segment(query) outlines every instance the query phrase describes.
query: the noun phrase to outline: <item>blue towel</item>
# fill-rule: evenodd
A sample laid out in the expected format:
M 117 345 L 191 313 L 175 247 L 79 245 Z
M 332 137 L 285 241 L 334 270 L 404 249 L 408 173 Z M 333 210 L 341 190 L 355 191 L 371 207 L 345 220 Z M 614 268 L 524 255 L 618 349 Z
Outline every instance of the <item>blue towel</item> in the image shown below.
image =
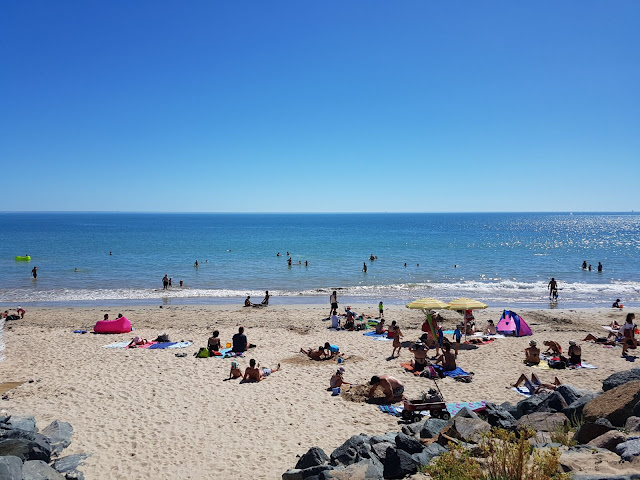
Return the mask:
M 368 336 L 386 336 L 386 332 L 385 334 L 378 334 L 374 331 L 369 332 L 363 333 L 363 335 Z
M 453 377 L 462 376 L 466 376 L 470 375 L 459 367 L 458 366 L 455 370 L 449 371 L 443 371 L 442 373 L 446 376 Z
M 178 342 L 159 342 L 155 344 L 150 346 L 149 349 L 165 349 L 170 347 L 171 346 L 176 344 Z

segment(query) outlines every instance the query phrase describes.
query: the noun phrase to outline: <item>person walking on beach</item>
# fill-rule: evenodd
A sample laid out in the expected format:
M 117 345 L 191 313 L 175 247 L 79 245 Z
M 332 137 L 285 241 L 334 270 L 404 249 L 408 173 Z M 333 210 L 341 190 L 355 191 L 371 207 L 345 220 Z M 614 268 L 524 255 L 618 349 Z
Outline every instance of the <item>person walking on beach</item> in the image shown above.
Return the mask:
M 34 266 L 31 273 L 32 273 L 33 278 L 36 279 L 37 279 L 37 273 L 38 267 L 36 266 Z
M 167 290 L 168 288 L 169 283 L 169 279 L 168 274 L 164 274 L 166 275 L 162 278 L 163 288 L 163 290 Z
M 339 314 L 338 313 L 338 308 L 337 291 L 333 291 L 333 292 L 330 296 L 330 302 L 331 308 L 329 317 L 330 316 Z
M 366 262 L 363 262 L 363 266 L 362 270 L 365 274 L 367 271 L 367 267 Z
M 395 357 L 396 352 L 396 348 L 397 350 L 397 356 L 399 357 L 400 352 L 402 345 L 400 340 L 403 336 L 398 325 L 395 325 L 393 328 L 394 333 L 393 340 L 393 350 L 391 358 Z
M 549 298 L 554 300 L 558 300 L 558 295 L 557 291 L 558 289 L 556 280 L 552 277 L 549 283 L 548 282 Z

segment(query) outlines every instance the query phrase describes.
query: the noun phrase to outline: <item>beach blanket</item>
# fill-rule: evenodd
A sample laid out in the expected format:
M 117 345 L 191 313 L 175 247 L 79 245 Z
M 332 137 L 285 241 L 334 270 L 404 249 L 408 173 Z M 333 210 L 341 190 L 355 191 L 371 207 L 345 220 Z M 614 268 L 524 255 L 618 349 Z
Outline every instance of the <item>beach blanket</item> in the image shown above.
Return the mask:
M 528 389 L 524 387 L 512 387 L 511 389 L 516 392 L 526 397 L 530 397 L 531 395 Z
M 410 364 L 412 363 L 404 363 L 400 365 L 407 371 L 414 374 L 414 375 L 418 376 L 422 373 L 420 372 L 415 370 L 415 368 Z
M 152 347 L 158 343 L 159 342 L 155 342 L 151 341 L 153 342 L 147 342 L 147 343 L 143 345 L 140 345 L 128 346 L 124 348 L 128 348 L 133 349 L 133 348 L 138 349 L 148 349 Z
M 441 367 L 437 366 L 433 368 L 435 368 L 441 372 L 445 376 L 455 378 L 453 377 L 464 376 L 469 376 L 469 373 L 465 371 L 459 367 L 451 371 L 444 371 Z
M 465 407 L 475 412 L 484 411 L 486 408 L 486 401 L 477 401 L 475 402 L 452 402 L 446 403 L 447 409 L 452 416 L 456 415 L 461 409 Z M 404 408 L 403 406 L 385 405 L 379 405 L 379 409 L 384 413 L 396 416 L 400 416 Z M 428 411 L 420 411 L 419 413 L 426 416 L 430 415 Z
M 185 341 L 187 342 L 162 342 L 154 343 L 156 344 L 150 346 L 149 349 L 168 349 L 185 348 L 191 345 L 193 343 L 189 341 Z
M 484 337 L 488 337 L 490 339 L 506 338 L 506 336 L 501 334 L 497 334 L 493 335 L 489 334 L 484 334 L 480 332 L 478 332 L 471 336 L 476 337 L 480 337 L 480 338 Z
M 453 335 L 455 330 L 443 330 L 443 334 L 446 336 L 449 335 Z
M 367 332 L 362 335 L 364 335 L 370 337 L 374 340 L 379 341 L 393 341 L 393 339 L 392 338 L 388 338 L 386 333 L 382 334 L 376 334 L 375 331 L 371 331 L 373 332 Z
M 598 367 L 588 363 L 583 362 L 580 364 L 574 365 L 570 365 L 569 368 L 572 369 L 582 369 L 580 368 L 587 369 L 597 369 Z
M 102 346 L 105 348 L 126 348 L 130 342 L 131 341 L 122 341 L 120 342 L 114 342 L 110 344 Z

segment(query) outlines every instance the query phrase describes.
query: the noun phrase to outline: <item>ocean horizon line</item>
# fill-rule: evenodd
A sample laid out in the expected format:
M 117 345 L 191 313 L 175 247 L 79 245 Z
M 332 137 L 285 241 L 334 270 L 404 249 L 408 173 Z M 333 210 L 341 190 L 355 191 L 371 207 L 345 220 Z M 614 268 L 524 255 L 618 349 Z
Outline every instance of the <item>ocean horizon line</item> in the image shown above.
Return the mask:
M 366 211 L 355 211 L 333 212 L 329 211 L 307 212 L 302 211 L 298 212 L 294 211 L 248 211 L 244 212 L 224 211 L 145 211 L 129 210 L 125 211 L 97 210 L 28 210 L 20 211 L 17 210 L 13 211 L 0 211 L 0 214 L 194 214 L 192 215 L 200 214 L 205 215 L 209 214 L 222 215 L 397 215 L 395 214 L 404 215 L 412 214 L 421 215 L 453 215 L 458 214 L 462 215 L 479 214 L 580 214 L 640 214 L 640 211 L 631 210 L 623 211 L 585 211 L 569 210 L 547 211 L 432 211 L 400 211 L 388 212 Z

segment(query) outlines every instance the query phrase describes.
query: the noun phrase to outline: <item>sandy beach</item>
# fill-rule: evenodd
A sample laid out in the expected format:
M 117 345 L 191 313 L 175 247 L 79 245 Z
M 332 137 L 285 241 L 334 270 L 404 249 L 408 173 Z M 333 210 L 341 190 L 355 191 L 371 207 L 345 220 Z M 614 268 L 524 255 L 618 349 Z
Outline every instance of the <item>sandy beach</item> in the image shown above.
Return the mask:
M 41 428 L 56 418 L 73 424 L 75 432 L 71 446 L 64 453 L 84 452 L 93 454 L 82 469 L 88 479 L 117 478 L 247 478 L 276 479 L 313 445 L 321 446 L 328 453 L 357 433 L 376 434 L 398 429 L 397 418 L 381 413 L 376 405 L 350 401 L 326 391 L 329 379 L 338 367 L 334 361 L 314 362 L 298 352 L 300 348 L 316 347 L 327 341 L 338 345 L 345 356 L 346 381 L 364 384 L 373 374 L 391 374 L 405 383 L 405 394 L 411 398 L 432 386 L 432 381 L 406 373 L 400 365 L 413 357 L 405 347 L 398 358 L 389 360 L 393 342 L 374 341 L 358 332 L 328 331 L 328 305 L 280 305 L 261 309 L 234 306 L 179 306 L 120 308 L 29 308 L 24 319 L 5 323 L 5 361 L 0 363 L 1 382 L 26 382 L 5 393 L 0 407 L 9 413 L 34 415 Z M 613 373 L 635 365 L 620 356 L 622 350 L 580 341 L 589 332 L 601 337 L 607 333 L 600 327 L 616 319 L 622 323 L 627 312 L 608 309 L 518 310 L 533 330 L 533 337 L 499 339 L 474 349 L 461 351 L 457 365 L 475 374 L 471 383 L 461 383 L 448 378 L 438 382 L 447 401 L 516 402 L 524 398 L 508 388 L 521 373 L 536 373 L 545 382 L 556 376 L 575 387 L 600 390 L 600 381 Z M 268 368 L 281 363 L 282 369 L 258 384 L 227 380 L 231 359 L 214 358 L 196 359 L 193 355 L 216 328 L 225 344 L 242 324 L 250 342 L 258 346 L 239 360 L 243 371 L 252 357 Z M 107 312 L 113 319 L 119 312 L 131 319 L 136 334 L 149 339 L 166 332 L 172 341 L 193 340 L 191 347 L 178 350 L 135 350 L 102 348 L 110 342 L 130 340 L 134 334 L 111 335 L 73 334 L 75 329 L 90 329 Z M 530 341 L 556 340 L 566 349 L 571 339 L 582 345 L 584 360 L 598 369 L 548 370 L 533 369 L 522 364 L 523 350 Z M 386 307 L 385 319 L 399 321 L 406 342 L 418 339 L 424 314 L 399 307 Z M 484 328 L 487 319 L 498 320 L 502 310 L 492 309 L 475 312 L 478 325 Z M 453 328 L 461 316 L 445 310 L 443 329 Z M 377 316 L 376 304 L 353 305 L 356 312 Z M 187 357 L 176 357 L 175 353 L 187 353 Z

